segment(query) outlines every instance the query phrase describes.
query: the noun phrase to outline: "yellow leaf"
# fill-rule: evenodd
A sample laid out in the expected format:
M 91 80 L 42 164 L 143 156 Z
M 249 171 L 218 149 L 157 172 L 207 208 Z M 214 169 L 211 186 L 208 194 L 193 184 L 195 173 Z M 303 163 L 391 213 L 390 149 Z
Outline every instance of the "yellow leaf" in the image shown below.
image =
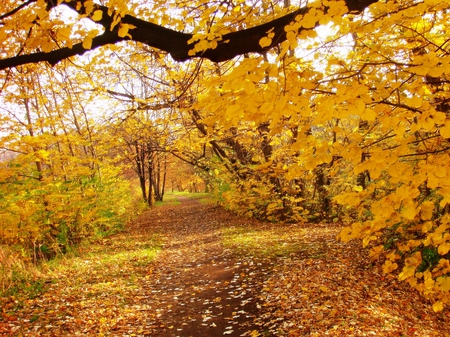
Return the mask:
M 384 249 L 384 247 L 383 245 L 379 245 L 379 246 L 374 247 L 370 250 L 369 255 L 372 259 L 374 259 L 378 258 L 381 253 Z
M 266 37 L 261 38 L 259 42 L 260 46 L 263 48 L 270 46 L 272 42 L 272 39 L 266 36 Z
M 432 217 L 434 209 L 434 203 L 430 201 L 426 201 L 421 204 L 421 216 L 422 220 L 430 220 Z
M 444 306 L 442 302 L 440 301 L 438 301 L 434 303 L 432 307 L 435 312 L 439 312 L 443 310 Z
M 376 119 L 377 115 L 375 111 L 371 109 L 365 109 L 362 115 L 361 116 L 362 119 L 368 121 L 374 121 Z
M 432 271 L 433 275 L 437 274 L 441 275 L 445 274 L 450 273 L 450 261 L 442 258 L 442 259 L 439 260 L 438 264 Z
M 394 261 L 400 259 L 400 256 L 394 252 L 392 252 L 388 254 L 387 253 L 386 258 L 392 261 Z
M 420 107 L 422 103 L 423 99 L 423 98 L 419 96 L 415 96 L 408 99 L 408 104 L 415 107 Z
M 59 40 L 66 41 L 66 44 L 67 42 L 69 48 L 71 48 L 73 44 L 71 40 L 70 41 L 71 29 L 70 27 L 66 27 L 64 28 L 58 29 L 57 33 L 57 37 Z
M 417 214 L 417 210 L 415 204 L 412 200 L 407 200 L 402 208 L 401 213 L 401 215 L 404 217 L 409 220 L 413 220 Z
M 217 48 L 218 44 L 217 40 L 216 40 L 209 42 L 209 47 L 210 49 L 214 49 Z
M 303 27 L 308 29 L 311 28 L 315 27 L 316 23 L 317 23 L 318 19 L 316 16 L 317 12 L 315 8 L 312 8 L 309 12 L 305 14 L 300 22 Z
M 450 250 L 450 243 L 446 242 L 442 243 L 441 243 L 438 248 L 438 253 L 441 255 L 446 255 Z
M 233 116 L 237 114 L 242 110 L 241 106 L 236 104 L 232 104 L 227 107 L 225 115 L 226 114 L 228 116 Z
M 252 337 L 259 337 L 260 335 L 260 334 L 257 330 L 253 330 L 250 335 Z
M 417 75 L 424 76 L 428 73 L 430 68 L 425 66 L 414 66 L 416 67 L 411 67 L 410 70 L 411 71 L 417 74 Z
M 371 236 L 366 236 L 363 240 L 363 246 L 364 248 L 367 247 L 367 246 L 370 242 L 371 241 L 378 239 L 376 238 L 378 237 L 373 235 Z
M 93 21 L 100 21 L 102 19 L 103 13 L 101 10 L 96 10 L 92 16 L 93 17 L 91 17 Z
M 267 205 L 267 209 L 270 210 L 275 208 L 279 206 L 278 205 L 275 201 L 275 203 L 269 203 L 271 204 Z
M 249 81 L 244 81 L 243 86 L 244 84 L 244 90 L 247 94 L 251 95 L 255 93 L 255 86 L 253 82 Z
M 405 266 L 400 274 L 399 273 L 398 279 L 402 281 L 413 276 L 414 276 L 415 271 L 416 267 L 414 266 Z
M 359 185 L 355 186 L 352 188 L 357 192 L 361 192 L 363 189 L 363 187 Z
M 92 45 L 93 38 L 100 32 L 96 29 L 92 29 L 87 35 L 83 41 L 82 45 L 84 49 L 91 49 Z
M 131 35 L 127 32 L 131 29 L 137 28 L 135 26 L 128 24 L 120 24 L 120 27 L 118 31 L 118 36 L 122 38 L 127 37 L 131 38 Z
M 390 260 L 386 260 L 382 268 L 384 274 L 387 274 L 398 268 L 398 265 L 396 263 L 392 263 Z
M 411 256 L 405 260 L 405 264 L 411 266 L 418 267 L 422 262 L 422 256 L 421 252 L 417 251 Z
M 436 283 L 440 290 L 444 292 L 449 292 L 450 290 L 450 277 L 444 276 L 437 278 Z
M 351 228 L 347 227 L 346 227 L 340 232 L 339 236 L 340 238 L 343 242 L 347 242 L 351 240 L 351 236 L 352 232 Z
M 288 31 L 286 35 L 287 39 L 290 43 L 290 45 L 296 44 L 297 40 L 297 33 L 293 31 Z
M 90 0 L 86 1 L 84 1 L 85 12 L 88 16 L 93 11 L 94 7 L 94 1 Z
M 54 45 L 54 43 L 48 38 L 46 37 L 41 41 L 41 45 L 42 51 L 46 52 L 50 52 L 53 49 Z
M 124 37 L 128 35 L 129 25 L 127 24 L 121 24 L 118 32 L 118 36 L 123 38 Z
M 83 41 L 82 45 L 84 49 L 91 49 L 92 46 L 92 42 L 93 38 L 89 36 L 87 36 Z
M 445 123 L 445 125 L 440 128 L 439 131 L 441 136 L 445 138 L 450 138 L 450 123 Z

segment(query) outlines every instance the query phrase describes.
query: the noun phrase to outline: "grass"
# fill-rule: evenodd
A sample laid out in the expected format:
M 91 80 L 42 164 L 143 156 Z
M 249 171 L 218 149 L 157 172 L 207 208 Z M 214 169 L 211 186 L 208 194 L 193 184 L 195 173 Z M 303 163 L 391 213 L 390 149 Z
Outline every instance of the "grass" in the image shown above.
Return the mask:
M 310 259 L 327 258 L 327 253 L 326 242 L 318 241 L 311 241 L 311 235 L 313 231 L 317 231 L 319 237 L 331 229 L 324 228 L 312 227 L 293 224 L 266 224 L 257 226 L 248 225 L 229 227 L 222 230 L 222 241 L 225 248 L 230 250 L 241 256 L 249 256 L 267 258 L 286 257 L 291 257 L 295 255 Z
M 144 235 L 122 235 L 118 235 L 85 245 L 79 248 L 78 252 L 71 257 L 63 256 L 62 258 L 49 261 L 47 264 L 52 274 L 65 273 L 75 271 L 82 274 L 87 273 L 91 270 L 106 269 L 111 273 L 118 272 L 123 265 L 130 264 L 136 266 L 143 266 L 153 261 L 162 247 L 162 240 L 159 235 L 155 234 L 150 236 Z
M 184 196 L 190 199 L 198 200 L 200 203 L 205 204 L 211 204 L 216 202 L 212 194 L 208 193 L 189 193 Z
M 20 252 L 18 252 L 7 246 L 0 246 L 0 297 L 13 296 L 20 293 L 27 294 L 28 297 L 33 298 L 39 295 L 44 289 L 44 281 L 41 279 L 43 275 L 39 268 L 30 262 L 26 261 Z
M 216 202 L 216 201 L 210 193 L 192 193 L 185 191 L 181 192 L 170 192 L 166 193 L 164 197 L 164 201 L 160 202 L 160 201 L 154 203 L 155 206 L 170 205 L 177 205 L 181 204 L 180 200 L 178 199 L 183 198 L 185 198 L 197 200 L 201 203 L 204 204 L 211 204 Z
M 286 232 L 285 228 L 264 228 L 262 229 L 249 227 L 235 227 L 227 228 L 222 231 L 222 235 L 224 247 L 232 250 L 241 255 L 272 258 L 277 257 L 288 257 L 301 251 L 307 250 L 308 246 L 300 238 L 304 236 L 304 229 L 300 229 Z
M 179 205 L 180 203 L 180 201 L 178 199 L 177 194 L 173 193 L 166 193 L 164 196 L 164 200 L 162 201 L 158 201 L 154 203 L 154 206 L 158 206 L 169 205 Z
M 47 261 L 43 261 L 37 266 L 31 263 L 26 264 L 19 255 L 7 247 L 0 246 L 0 303 L 10 297 L 14 297 L 19 305 L 25 301 L 39 296 L 47 290 L 49 284 L 53 282 L 65 282 L 76 289 L 90 282 L 96 283 L 101 280 L 97 287 L 108 286 L 119 289 L 125 284 L 135 284 L 132 271 L 146 268 L 156 257 L 162 248 L 162 238 L 156 234 L 147 235 L 143 234 L 118 234 L 112 236 L 86 243 L 74 248 L 68 253 Z

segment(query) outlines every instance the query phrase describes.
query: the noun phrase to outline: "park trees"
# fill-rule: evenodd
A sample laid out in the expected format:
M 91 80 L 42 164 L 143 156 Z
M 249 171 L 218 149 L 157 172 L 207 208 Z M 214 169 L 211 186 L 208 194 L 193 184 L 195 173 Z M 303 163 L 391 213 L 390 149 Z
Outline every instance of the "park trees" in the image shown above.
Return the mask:
M 118 64 L 109 56 L 115 53 L 133 57 L 144 49 L 148 57 L 141 59 L 141 74 L 155 74 L 155 69 L 165 69 L 165 94 L 134 100 L 134 104 L 166 105 L 139 133 L 143 135 L 152 130 L 155 120 L 176 113 L 177 119 L 171 126 L 177 136 L 158 145 L 202 169 L 209 181 L 214 183 L 223 201 L 232 209 L 244 215 L 270 219 L 346 222 L 350 226 L 341 233 L 341 240 L 361 239 L 373 258 L 382 261 L 385 273 L 394 273 L 433 300 L 436 312 L 450 301 L 450 241 L 448 204 L 450 200 L 448 174 L 450 126 L 449 111 L 450 41 L 448 35 L 448 2 L 436 0 L 414 1 L 317 1 L 295 7 L 276 2 L 211 2 L 185 3 L 149 1 L 29 1 L 18 4 L 7 1 L 2 4 L 2 53 L 0 62 L 4 87 L 9 87 L 14 69 L 44 61 L 54 65 L 71 56 L 85 54 L 93 58 L 90 72 L 108 62 L 111 70 Z M 124 82 L 120 72 L 104 74 L 104 88 L 108 88 L 108 81 Z M 142 116 L 122 112 L 123 123 L 142 122 Z M 40 161 L 32 159 L 38 173 Z M 65 18 L 72 12 L 73 19 Z
M 0 165 L 1 225 L 1 244 L 20 245 L 31 251 L 30 258 L 37 259 L 51 256 L 67 249 L 85 238 L 116 230 L 133 216 L 133 198 L 128 183 L 120 177 L 122 168 L 114 166 L 117 160 L 114 154 L 115 141 L 101 133 L 102 125 L 99 115 L 95 121 L 92 114 L 97 102 L 92 91 L 82 89 L 79 84 L 87 81 L 83 74 L 68 68 L 64 62 L 52 69 L 45 67 L 39 69 L 32 65 L 16 68 L 9 73 L 8 87 L 3 90 L 2 124 L 1 129 L 2 137 L 0 143 L 3 156 Z

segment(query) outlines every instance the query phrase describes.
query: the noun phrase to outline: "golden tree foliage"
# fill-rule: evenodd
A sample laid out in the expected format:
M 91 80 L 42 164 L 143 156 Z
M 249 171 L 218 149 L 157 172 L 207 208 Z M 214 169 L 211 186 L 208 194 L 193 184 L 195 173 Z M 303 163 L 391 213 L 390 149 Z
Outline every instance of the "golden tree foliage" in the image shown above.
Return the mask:
M 90 61 L 80 66 L 87 74 L 87 83 L 95 83 L 97 93 L 114 96 L 112 134 L 122 128 L 122 139 L 131 135 L 154 140 L 161 152 L 170 152 L 201 170 L 205 181 L 213 185 L 221 200 L 231 209 L 243 215 L 273 220 L 346 222 L 349 226 L 339 235 L 342 240 L 360 239 L 373 258 L 382 262 L 384 273 L 395 273 L 435 303 L 433 307 L 437 312 L 450 302 L 450 185 L 449 181 L 450 97 L 450 74 L 449 3 L 441 0 L 408 1 L 314 1 L 297 8 L 288 7 L 286 2 L 232 1 L 228 2 L 122 1 L 31 1 L 19 5 L 9 1 L 2 4 L 0 39 L 3 48 L 0 69 L 17 66 L 1 73 L 6 87 L 23 89 L 19 104 L 30 104 L 38 97 L 52 97 L 27 91 L 35 81 L 26 80 L 24 64 L 47 61 L 53 64 L 91 49 L 102 48 L 89 53 Z M 13 143 L 17 127 L 28 131 L 27 149 L 17 150 L 30 171 L 22 173 L 40 183 L 49 176 L 41 166 L 53 158 L 49 146 L 57 141 L 41 130 L 52 129 L 44 115 L 49 109 L 36 109 L 33 123 L 24 119 L 19 126 L 8 125 L 6 141 Z M 58 137 L 75 137 L 78 151 L 87 149 L 80 164 L 73 167 L 96 167 L 100 155 L 88 152 L 93 143 L 88 129 L 79 140 L 76 128 L 69 131 L 60 117 Z M 109 141 L 95 151 L 107 151 L 116 143 Z M 70 104 L 60 114 L 70 116 Z M 71 166 L 61 162 L 55 164 L 68 170 Z M 157 133 L 152 132 L 155 125 L 164 125 Z M 33 65 L 39 74 L 47 68 Z M 6 169 L 2 181 L 12 176 Z M 66 99 L 77 97 L 71 90 Z M 173 60 L 190 60 L 182 64 Z
M 33 66 L 22 67 L 10 72 L 8 86 L 3 93 L 4 107 L 2 113 L 2 137 L 0 142 L 3 153 L 9 154 L 9 158 L 4 157 L 0 165 L 1 225 L 0 223 L 1 244 L 19 244 L 27 248 L 34 248 L 34 259 L 63 251 L 85 238 L 119 229 L 123 223 L 133 216 L 133 201 L 129 184 L 120 178 L 121 168 L 115 166 L 116 159 L 113 153 L 115 143 L 113 139 L 102 134 L 100 120 L 94 121 L 91 110 L 96 106 L 95 97 L 92 93 L 80 91 L 79 83 L 84 82 L 80 75 L 61 65 L 53 69 L 45 68 L 38 69 Z

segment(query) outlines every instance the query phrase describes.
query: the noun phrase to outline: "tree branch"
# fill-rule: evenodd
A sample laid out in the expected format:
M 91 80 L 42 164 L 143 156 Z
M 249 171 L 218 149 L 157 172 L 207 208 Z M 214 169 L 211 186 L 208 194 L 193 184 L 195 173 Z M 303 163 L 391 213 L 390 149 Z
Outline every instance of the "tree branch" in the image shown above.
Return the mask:
M 29 0 L 22 4 L 21 4 L 12 10 L 2 15 L 0 15 L 0 20 L 3 20 L 8 17 L 11 16 L 30 4 L 35 2 L 38 0 Z
M 136 28 L 130 30 L 131 38 L 122 38 L 117 35 L 117 27 L 111 32 L 110 27 L 113 18 L 108 15 L 108 7 L 96 5 L 96 9 L 102 10 L 103 16 L 101 20 L 97 22 L 105 27 L 105 32 L 93 39 L 91 50 L 105 45 L 112 44 L 125 40 L 136 41 L 167 52 L 177 61 L 183 61 L 197 57 L 208 59 L 214 62 L 222 62 L 247 53 L 263 53 L 287 39 L 285 27 L 293 21 L 299 14 L 305 14 L 309 11 L 310 7 L 303 7 L 289 14 L 261 25 L 223 35 L 216 48 L 199 52 L 194 55 L 189 55 L 189 51 L 194 48 L 195 43 L 187 43 L 194 35 L 178 32 L 126 14 L 122 19 L 120 23 L 134 25 Z M 21 65 L 46 61 L 53 65 L 64 59 L 77 55 L 81 55 L 89 51 L 83 48 L 81 42 L 70 48 L 65 47 L 47 53 L 41 52 L 25 55 L 16 56 L 0 60 L 0 70 Z M 349 12 L 361 12 L 371 4 L 379 0 L 344 0 Z M 266 36 L 269 31 L 274 33 L 271 44 L 266 47 L 261 47 L 259 43 L 260 39 Z M 76 5 L 77 1 L 61 3 L 76 11 Z M 84 10 L 82 5 L 78 10 L 81 14 Z M 50 7 L 56 6 L 52 1 Z M 306 30 L 306 28 L 300 28 L 299 31 Z
M 46 61 L 51 65 L 54 65 L 63 60 L 76 55 L 82 55 L 90 50 L 83 48 L 82 43 L 78 43 L 71 48 L 66 47 L 58 49 L 48 53 L 40 52 L 12 57 L 0 60 L 0 70 L 12 67 L 16 67 L 21 65 Z M 119 37 L 114 32 L 106 31 L 104 33 L 94 38 L 92 42 L 91 50 L 109 44 L 114 44 L 124 39 Z

